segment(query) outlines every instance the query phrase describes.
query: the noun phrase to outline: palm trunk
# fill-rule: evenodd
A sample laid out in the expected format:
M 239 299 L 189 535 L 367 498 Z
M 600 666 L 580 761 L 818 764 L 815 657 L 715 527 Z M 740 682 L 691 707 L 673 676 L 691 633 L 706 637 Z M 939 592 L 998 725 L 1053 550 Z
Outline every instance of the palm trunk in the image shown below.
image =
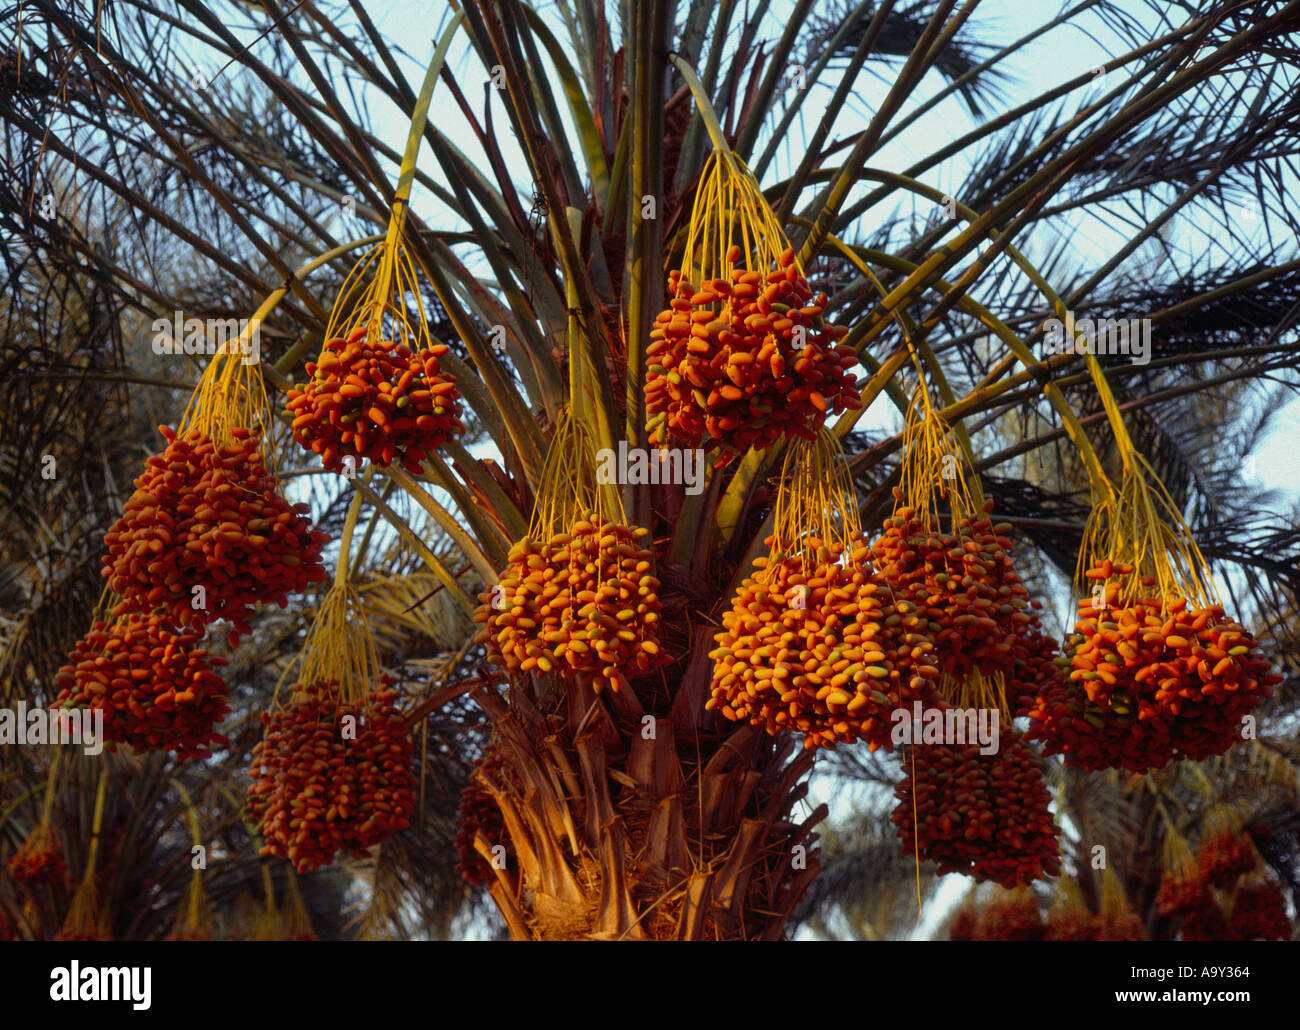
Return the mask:
M 504 773 L 487 784 L 502 813 L 511 857 L 489 889 L 515 940 L 629 939 L 780 939 L 793 909 L 819 869 L 812 829 L 826 814 L 824 804 L 800 822 L 792 809 L 806 795 L 811 752 L 792 758 L 793 740 L 775 741 L 753 726 L 718 725 L 703 707 L 708 687 L 710 631 L 696 631 L 692 660 L 674 691 L 658 693 L 662 703 L 647 709 L 634 691 L 596 695 L 585 685 L 512 682 L 503 697 L 492 687 L 477 689 L 476 697 L 495 725 Z M 480 833 L 475 846 L 489 861 L 493 844 Z

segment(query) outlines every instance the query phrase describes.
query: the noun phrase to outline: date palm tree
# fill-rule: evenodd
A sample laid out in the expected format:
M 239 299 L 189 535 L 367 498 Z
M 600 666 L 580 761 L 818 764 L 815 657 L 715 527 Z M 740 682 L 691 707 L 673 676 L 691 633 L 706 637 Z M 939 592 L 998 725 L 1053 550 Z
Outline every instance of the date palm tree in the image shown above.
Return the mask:
M 170 314 L 264 316 L 261 371 L 268 390 L 287 391 L 322 346 L 333 304 L 359 255 L 383 240 L 397 209 L 428 325 L 465 400 L 468 433 L 415 474 L 378 466 L 370 476 L 338 477 L 285 447 L 281 474 L 330 531 L 341 528 L 356 491 L 369 523 L 354 568 L 376 622 L 386 665 L 407 670 L 428 816 L 365 869 L 385 933 L 445 932 L 468 894 L 451 882 L 450 810 L 489 737 L 505 768 L 486 784 L 502 816 L 506 860 L 486 890 L 514 939 L 772 939 L 872 885 L 890 903 L 854 918 L 880 936 L 907 917 L 920 877 L 872 826 L 836 830 L 823 892 L 815 829 L 834 808 L 808 800 L 814 753 L 708 710 L 714 634 L 736 588 L 766 549 L 785 448 L 754 450 L 709 471 L 706 486 L 626 483 L 619 498 L 629 523 L 651 531 L 666 664 L 615 692 L 491 668 L 467 621 L 527 530 L 581 353 L 604 444 L 647 448 L 647 352 L 670 270 L 681 267 L 707 160 L 721 147 L 748 164 L 770 210 L 857 356 L 862 409 L 828 421 L 848 454 L 864 528 L 887 517 L 919 355 L 944 417 L 969 439 L 970 468 L 1016 535 L 1018 558 L 1042 596 L 1057 597 L 1074 572 L 1095 475 L 1119 475 L 1114 412 L 1183 511 L 1234 603 L 1293 676 L 1300 540 L 1294 515 L 1274 521 L 1235 471 L 1296 374 L 1295 56 L 1300 2 L 1076 3 L 995 44 L 980 0 L 678 4 L 663 0 L 459 3 L 411 30 L 364 0 L 70 4 L 31 0 L 8 12 L 0 111 L 13 179 L 0 184 L 7 280 L 4 343 L 5 533 L 5 696 L 49 699 L 54 670 L 94 608 L 95 548 L 151 440 L 146 426 L 174 417 L 201 368 L 151 353 L 147 326 Z M 239 772 L 278 673 L 297 648 L 310 597 L 261 622 L 229 671 L 242 702 L 229 760 L 185 770 L 202 822 L 238 827 Z M 1043 347 L 1046 320 L 1079 311 L 1150 320 L 1149 362 L 1099 355 L 1095 366 Z M 59 491 L 86 491 L 85 522 L 56 563 L 34 541 L 66 495 L 32 489 L 51 447 L 60 459 Z M 1086 70 L 1017 90 L 1016 63 L 1042 41 L 1091 53 Z M 1296 704 L 1293 678 L 1277 694 L 1256 745 L 1293 771 L 1297 753 L 1281 736 Z M 838 775 L 896 777 L 897 766 L 843 750 L 829 760 Z M 167 786 L 176 768 L 148 764 L 163 822 L 193 808 Z M 4 803 L 41 783 L 43 759 L 6 766 Z M 1097 779 L 1059 771 L 1064 818 Z M 230 839 L 248 861 L 228 890 L 262 881 L 253 841 Z M 89 453 L 78 446 L 108 425 L 133 444 Z M 112 920 L 119 933 L 149 932 L 131 921 L 124 887 Z M 1070 830 L 1084 848 L 1102 831 L 1080 815 Z M 1150 789 L 1179 792 L 1181 766 Z M 98 781 L 80 777 L 83 810 Z M 1114 823 L 1137 799 L 1109 804 Z

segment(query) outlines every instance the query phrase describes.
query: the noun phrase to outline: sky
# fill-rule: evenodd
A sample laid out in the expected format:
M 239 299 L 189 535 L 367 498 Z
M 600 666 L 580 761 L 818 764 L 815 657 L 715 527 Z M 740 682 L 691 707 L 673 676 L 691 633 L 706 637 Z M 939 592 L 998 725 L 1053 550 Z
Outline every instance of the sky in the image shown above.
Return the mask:
M 1004 88 L 1009 107 L 1097 67 L 1119 51 L 1102 46 L 1109 32 L 1097 21 L 1097 39 L 1088 35 L 1089 22 L 1057 28 L 1029 45 L 1007 64 L 1016 78 Z M 1300 447 L 1300 401 L 1293 397 L 1282 405 L 1243 468 L 1244 479 L 1281 491 L 1280 511 L 1300 503 L 1300 478 L 1294 475 L 1294 455 Z M 924 116 L 872 158 L 871 164 L 899 172 L 976 125 L 969 111 L 957 99 L 949 99 Z M 1060 9 L 1055 0 L 984 0 L 971 20 L 982 40 L 1006 44 Z M 374 19 L 382 32 L 418 52 L 417 39 L 426 36 L 432 44 L 446 22 L 428 15 L 431 5 L 413 0 L 397 0 L 380 8 Z M 873 74 L 869 63 L 849 104 L 831 134 L 832 139 L 844 137 L 863 128 L 887 89 L 887 74 L 899 66 L 895 62 L 882 74 Z M 1125 239 L 1125 224 L 1094 221 L 1071 242 L 1083 262 L 1102 259 Z M 447 112 L 437 125 L 468 153 L 477 153 L 477 144 L 457 113 L 446 106 L 446 86 L 440 86 L 433 104 L 434 113 Z M 900 414 L 882 397 L 863 418 L 862 428 L 901 428 Z M 406 117 L 380 100 L 374 109 L 381 114 L 378 124 L 395 143 L 406 136 Z M 949 192 L 959 185 L 964 168 L 953 160 L 924 178 L 927 184 Z M 461 45 L 453 46 L 450 62 L 454 70 L 474 83 L 483 73 Z M 763 184 L 779 180 L 800 157 L 797 133 Z M 778 31 L 793 4 L 777 0 L 768 16 L 772 34 Z M 1153 25 L 1152 13 L 1140 2 L 1124 5 L 1134 18 Z M 1241 224 L 1244 232 L 1262 234 L 1263 226 L 1243 207 Z M 940 79 L 933 71 L 921 87 L 925 97 Z M 408 76 L 418 84 L 423 68 L 410 60 Z M 417 185 L 413 203 L 419 211 L 431 206 L 429 197 L 422 203 Z M 807 109 L 818 117 L 825 103 L 809 102 Z M 554 17 L 553 4 L 545 3 L 538 8 Z M 864 232 L 873 225 L 870 212 L 863 223 Z M 506 153 L 518 150 L 509 138 Z M 426 149 L 421 168 L 430 168 Z M 510 161 L 512 169 L 523 167 L 522 161 Z
M 1005 64 L 1014 78 L 1002 88 L 1009 107 L 1096 67 L 1119 52 L 1104 45 L 1110 32 L 1096 19 L 1058 28 L 1034 41 Z M 1300 502 L 1300 477 L 1295 477 L 1293 456 L 1300 447 L 1300 401 L 1293 397 L 1280 405 L 1271 425 L 1242 467 L 1243 479 L 1280 491 L 1278 509 L 1283 512 Z M 368 6 L 379 31 L 414 55 L 403 59 L 409 81 L 418 86 L 427 58 L 450 15 L 450 6 L 418 0 L 397 0 Z M 898 172 L 975 126 L 974 118 L 961 102 L 951 97 L 873 154 L 871 165 Z M 982 41 L 1006 44 L 1060 9 L 1055 0 L 983 0 L 970 22 Z M 863 128 L 887 90 L 889 74 L 898 68 L 897 61 L 884 68 L 869 63 L 829 138 L 839 140 Z M 1073 235 L 1069 243 L 1083 265 L 1092 265 L 1108 256 L 1126 237 L 1126 226 L 1117 213 L 1115 220 L 1093 219 Z M 436 124 L 467 154 L 478 155 L 477 140 L 451 101 L 445 85 L 438 84 L 431 110 Z M 399 151 L 409 129 L 406 116 L 377 93 L 368 97 L 376 130 Z M 475 87 L 486 76 L 468 50 L 463 31 L 452 46 L 448 63 L 465 85 Z M 901 416 L 882 395 L 862 419 L 861 428 L 898 430 Z M 763 184 L 779 181 L 802 155 L 798 148 L 803 129 L 798 123 Z M 948 192 L 958 187 L 966 167 L 954 159 L 922 177 L 925 183 Z M 445 226 L 453 219 L 417 182 L 412 198 L 413 207 L 429 222 Z M 768 14 L 767 35 L 779 33 L 792 7 L 792 0 L 776 0 Z M 513 137 L 506 132 L 501 145 L 511 169 L 525 167 Z M 1135 19 L 1154 27 L 1153 14 L 1140 0 L 1121 4 Z M 860 224 L 863 234 L 895 210 L 893 197 L 881 211 L 868 212 Z M 1242 206 L 1241 231 L 1261 235 L 1264 226 Z M 917 92 L 917 100 L 927 98 L 941 79 L 932 71 Z M 553 1 L 536 4 L 552 24 L 558 19 Z M 1207 239 L 1188 237 L 1183 249 L 1198 248 L 1205 257 Z M 811 117 L 819 116 L 825 101 L 813 97 L 805 107 Z M 435 168 L 426 145 L 419 166 L 427 172 Z M 472 103 L 481 109 L 481 93 L 467 88 Z M 252 32 L 237 33 L 257 48 Z M 507 124 L 498 103 L 496 124 Z M 1104 76 L 1097 84 L 1097 94 L 1106 87 Z M 357 229 L 370 231 L 358 218 Z

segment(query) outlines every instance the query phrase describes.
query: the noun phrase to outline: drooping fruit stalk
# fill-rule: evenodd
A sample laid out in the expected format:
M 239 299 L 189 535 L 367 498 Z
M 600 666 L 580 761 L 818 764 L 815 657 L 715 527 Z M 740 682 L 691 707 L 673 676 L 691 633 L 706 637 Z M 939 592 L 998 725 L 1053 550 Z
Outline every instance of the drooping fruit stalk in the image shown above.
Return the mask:
M 657 639 L 661 608 L 651 552 L 644 545 L 649 531 L 627 526 L 617 494 L 599 489 L 594 477 L 595 455 L 590 433 L 579 417 L 568 410 L 562 418 L 552 442 L 530 530 L 509 552 L 509 564 L 497 582 L 479 596 L 482 604 L 473 617 L 485 626 L 478 639 L 487 645 L 490 659 L 512 673 L 539 673 L 579 679 L 598 689 L 623 690 L 628 679 L 669 661 Z
M 1090 770 L 1117 767 L 1142 773 L 1180 759 L 1197 760 L 1221 753 L 1242 737 L 1243 721 L 1281 680 L 1246 629 L 1227 618 L 1218 604 L 1196 607 L 1183 595 L 1159 596 L 1155 576 L 1144 577 L 1143 595 L 1120 593 L 1130 585 L 1135 566 L 1106 560 L 1086 573 L 1103 591 L 1079 602 L 1080 616 L 1061 662 L 1069 677 L 1045 688 L 1031 714 L 1033 735 L 1045 741 L 1048 753 L 1063 753 L 1067 764 Z
M 1287 913 L 1286 897 L 1279 884 L 1271 879 L 1264 879 L 1258 882 L 1241 886 L 1234 894 L 1230 917 L 1231 929 L 1240 940 L 1290 940 L 1294 931 Z
M 265 461 L 258 432 L 242 427 L 231 427 L 224 442 L 197 429 L 179 433 L 159 427 L 168 444 L 163 453 L 149 459 L 124 512 L 105 538 L 104 575 L 112 592 L 123 598 L 114 613 L 161 614 L 173 625 L 202 628 L 221 618 L 232 622 L 235 636 L 251 632 L 247 622 L 256 604 L 287 604 L 287 597 L 326 577 L 320 555 L 327 536 L 312 529 L 305 504 L 289 505 Z
M 1257 869 L 1260 863 L 1260 856 L 1249 836 L 1237 830 L 1228 829 L 1207 838 L 1197 851 L 1197 866 L 1201 879 L 1206 883 L 1221 890 L 1230 890 L 1242 878 Z
M 893 712 L 900 707 L 910 712 L 914 703 L 937 704 L 934 686 L 937 673 L 928 638 L 909 627 L 910 605 L 898 602 L 877 573 L 861 531 L 853 483 L 836 437 L 824 429 L 812 442 L 796 444 L 787 453 L 774 512 L 774 534 L 766 541 L 770 555 L 755 560 L 755 570 L 739 586 L 717 632 L 710 707 L 719 709 L 727 718 L 764 726 L 771 735 L 788 729 L 801 733 L 807 749 L 865 740 L 871 749 L 892 749 Z
M 1052 941 L 1139 941 L 1148 939 L 1143 920 L 1131 908 L 1118 878 L 1108 865 L 1102 874 L 1100 911 L 1093 913 L 1085 906 L 1075 890 L 1070 890 L 1064 897 L 1064 904 L 1055 905 L 1048 920 L 1044 939 Z
M 786 250 L 771 273 L 733 268 L 730 279 L 706 280 L 697 287 L 675 271 L 669 277 L 670 307 L 658 316 L 649 349 L 646 397 L 652 444 L 721 447 L 725 459 L 753 448 L 763 449 L 785 438 L 811 439 L 830 415 L 861 407 L 853 369 L 857 362 L 853 349 L 835 344 L 845 333 L 842 327 L 821 324 L 825 294 L 814 295 L 804 279 L 793 272 L 793 251 Z
M 904 751 L 904 778 L 896 790 L 897 804 L 891 818 L 906 851 L 915 849 L 919 859 L 938 862 L 940 875 L 962 872 L 980 881 L 989 880 L 1008 888 L 1026 887 L 1036 879 L 1058 876 L 1061 868 L 1058 844 L 1059 831 L 1049 810 L 1050 795 L 1043 779 L 1043 762 L 1021 735 L 1009 729 L 1001 733 L 998 750 L 982 755 L 978 744 L 913 744 Z
M 61 843 L 50 827 L 38 827 L 23 842 L 6 863 L 6 871 L 16 881 L 33 886 L 49 885 L 56 886 L 64 882 L 68 869 Z
M 927 639 L 903 625 L 908 606 L 893 601 L 872 567 L 864 540 L 847 551 L 808 537 L 798 549 L 817 559 L 808 572 L 801 557 L 757 558 L 753 575 L 742 581 L 715 637 L 712 695 L 707 707 L 719 709 L 727 718 L 762 726 L 773 735 L 789 729 L 802 734 L 805 748 L 866 741 L 871 749 L 892 749 L 893 711 L 902 708 L 910 713 L 915 700 L 928 706 L 938 703 L 933 686 L 937 674 Z M 766 541 L 774 554 L 787 550 L 775 536 Z
M 456 847 L 459 858 L 457 868 L 468 883 L 479 886 L 487 884 L 493 877 L 493 860 L 498 857 L 509 865 L 510 855 L 505 842 L 506 834 L 501 812 L 487 784 L 496 783 L 500 791 L 505 773 L 505 762 L 494 745 L 489 747 L 475 764 L 468 783 L 462 793 L 456 817 L 457 828 Z M 487 858 L 480 852 L 480 848 L 489 853 Z M 501 852 L 493 853 L 495 848 L 502 848 Z
M 1047 928 L 1040 913 L 1038 901 L 1032 892 L 1010 891 L 996 897 L 981 908 L 967 907 L 961 909 L 949 927 L 950 940 L 1009 941 L 1042 941 Z
M 824 322 L 825 294 L 814 294 L 779 222 L 744 162 L 731 152 L 718 132 L 695 196 L 681 268 L 669 274 L 669 306 L 657 317 L 647 355 L 646 404 L 650 441 L 664 447 L 674 441 L 692 447 L 703 445 L 721 448 L 720 466 L 753 447 L 762 449 L 785 438 L 813 439 L 829 415 L 862 407 L 852 368 L 858 363 L 853 349 L 836 344 L 847 330 Z
M 40 820 L 18 849 L 7 861 L 6 870 L 16 881 L 33 887 L 42 885 L 61 886 L 66 879 L 68 868 L 63 845 L 53 825 L 53 805 L 60 774 L 62 750 L 56 748 L 48 770 Z
M 1049 753 L 1064 753 L 1067 764 L 1089 769 L 1122 768 L 1141 773 L 1181 759 L 1199 759 L 1223 753 L 1242 737 L 1244 717 L 1282 681 L 1249 632 L 1226 614 L 1217 599 L 1209 569 L 1180 510 L 1146 458 L 1134 446 L 1102 368 L 1089 349 L 1084 349 L 1085 360 L 1115 438 L 1122 465 L 1119 489 L 1093 481 L 1093 503 L 1078 560 L 1079 619 L 1061 658 L 1069 679 L 1045 689 L 1032 714 L 1031 734 L 1044 741 Z
M 300 873 L 329 864 L 339 851 L 359 855 L 408 825 L 416 801 L 412 740 L 405 715 L 397 707 L 398 694 L 383 670 L 360 597 L 347 578 L 351 532 L 363 496 L 357 492 L 350 507 L 341 544 L 337 579 L 325 596 L 304 642 L 297 682 L 287 703 L 262 714 L 266 735 L 254 748 L 250 770 L 249 809 L 264 840 L 263 853 L 288 859 Z
M 73 896 L 61 927 L 55 939 L 62 941 L 103 941 L 112 939 L 111 928 L 106 925 L 99 901 L 99 893 L 96 877 L 96 862 L 101 832 L 108 774 L 107 768 L 101 766 L 91 826 L 91 833 L 84 871 Z
M 211 940 L 213 931 L 210 907 L 203 881 L 204 865 L 193 867 L 190 881 L 181 899 L 173 925 L 166 939 L 170 941 L 188 941 Z M 188 792 L 178 780 L 173 780 L 173 785 L 180 795 L 184 804 L 193 844 L 199 847 L 203 847 L 203 838 L 197 810 Z
M 395 706 L 396 692 L 380 689 L 359 702 L 340 702 L 328 683 L 299 684 L 288 706 L 263 714 L 267 734 L 254 750 L 250 772 L 249 807 L 265 842 L 261 852 L 286 859 L 301 873 L 329 864 L 340 851 L 358 856 L 409 824 L 415 798 L 412 744 L 404 717 Z
M 112 624 L 98 622 L 78 641 L 56 680 L 61 689 L 54 706 L 103 712 L 103 735 L 113 745 L 126 744 L 139 751 L 175 751 L 181 760 L 208 755 L 212 747 L 228 743 L 215 729 L 228 710 L 226 684 L 213 669 L 227 664 L 224 659 L 209 656 L 198 631 L 172 628 L 163 616 L 131 614 L 117 618 Z
M 300 445 L 319 454 L 326 469 L 342 471 L 346 457 L 354 459 L 348 471 L 355 473 L 364 460 L 383 465 L 398 463 L 409 472 L 420 474 L 423 465 L 449 437 L 465 432 L 460 417 L 460 396 L 453 379 L 441 371 L 438 358 L 448 350 L 441 344 L 413 352 L 406 344 L 386 340 L 368 341 L 369 326 L 357 325 L 348 335 L 328 338 L 317 361 L 307 363 L 306 370 L 311 379 L 288 392 L 288 407 L 294 435 Z
M 894 594 L 915 607 L 907 625 L 931 638 L 940 673 L 938 691 L 950 704 L 963 708 L 994 708 L 1006 721 L 1023 710 L 1054 672 L 1049 666 L 1056 647 L 1042 631 L 1032 599 L 1014 567 L 1009 523 L 994 524 L 991 503 L 984 499 L 978 477 L 967 474 L 971 461 L 968 439 L 948 424 L 931 403 L 921 362 L 914 355 L 919 381 L 909 406 L 904 437 L 900 486 L 894 490 L 895 509 L 871 549 L 883 576 Z M 948 519 L 945 527 L 940 508 L 946 506 Z

